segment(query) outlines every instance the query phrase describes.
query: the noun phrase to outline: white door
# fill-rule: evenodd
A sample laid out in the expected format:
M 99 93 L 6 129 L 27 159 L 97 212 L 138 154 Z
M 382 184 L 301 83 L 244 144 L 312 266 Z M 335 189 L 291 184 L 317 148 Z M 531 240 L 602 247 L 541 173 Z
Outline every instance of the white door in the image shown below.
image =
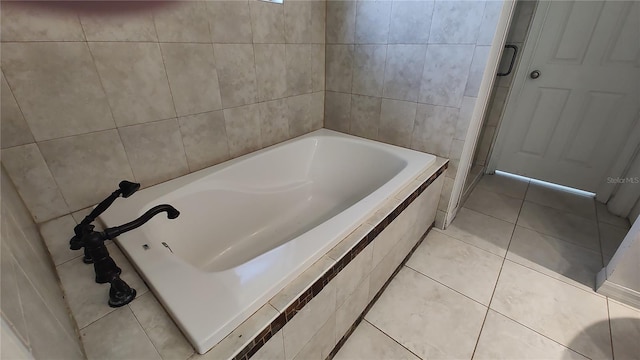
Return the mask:
M 512 91 L 507 103 L 494 153 L 493 168 L 584 190 L 595 192 L 605 179 L 610 168 L 627 141 L 640 142 L 640 139 L 629 139 L 630 130 L 640 118 L 640 3 L 633 1 L 540 1 L 535 16 Z

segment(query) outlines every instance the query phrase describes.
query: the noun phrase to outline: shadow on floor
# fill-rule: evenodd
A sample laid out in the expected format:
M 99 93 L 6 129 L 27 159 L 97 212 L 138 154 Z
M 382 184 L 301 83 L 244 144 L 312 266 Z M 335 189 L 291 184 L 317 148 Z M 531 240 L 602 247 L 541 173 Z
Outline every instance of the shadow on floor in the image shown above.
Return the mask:
M 623 360 L 640 360 L 640 320 L 634 318 L 622 317 L 620 318 L 614 318 L 609 321 L 600 321 L 586 328 L 567 345 L 571 349 L 580 349 L 591 348 L 590 354 L 584 354 L 596 359 L 613 358 Z M 610 328 L 613 334 L 613 344 L 608 341 L 602 342 L 602 333 L 609 333 Z M 564 356 L 565 359 L 576 359 L 570 354 Z M 611 355 L 611 346 L 613 345 L 613 353 Z

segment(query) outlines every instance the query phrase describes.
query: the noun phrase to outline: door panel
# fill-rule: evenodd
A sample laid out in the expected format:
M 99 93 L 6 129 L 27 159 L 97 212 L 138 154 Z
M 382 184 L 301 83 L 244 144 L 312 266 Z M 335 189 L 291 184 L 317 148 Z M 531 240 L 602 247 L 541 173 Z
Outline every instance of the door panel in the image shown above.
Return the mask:
M 535 17 L 542 17 L 543 24 L 539 33 L 530 35 L 526 46 L 534 46 L 529 66 L 523 65 L 516 75 L 522 79 L 519 93 L 509 97 L 501 130 L 497 169 L 594 192 L 607 177 L 607 172 L 627 139 L 632 128 L 638 120 L 640 108 L 640 4 L 635 2 L 575 1 L 540 2 Z M 532 70 L 540 70 L 541 76 L 535 80 L 528 76 Z

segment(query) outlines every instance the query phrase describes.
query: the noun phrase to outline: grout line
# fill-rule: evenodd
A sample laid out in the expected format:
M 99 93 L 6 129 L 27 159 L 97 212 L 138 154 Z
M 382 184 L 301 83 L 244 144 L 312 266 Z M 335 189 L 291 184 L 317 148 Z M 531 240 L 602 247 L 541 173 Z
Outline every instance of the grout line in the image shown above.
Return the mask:
M 422 360 L 423 358 L 402 344 L 397 340 L 388 334 L 377 326 L 372 323 L 365 317 L 363 320 L 379 331 L 397 344 L 418 358 Z
M 473 358 L 477 349 L 489 312 L 491 309 L 491 305 L 500 279 L 509 250 L 516 228 L 514 224 L 514 227 L 510 239 L 506 249 L 505 255 L 502 262 L 490 299 L 487 308 L 484 319 L 473 350 L 471 358 Z M 523 201 L 520 206 L 516 220 L 516 223 L 519 217 L 523 207 L 524 201 Z M 525 190 L 525 195 L 528 190 L 530 182 L 527 185 L 527 190 Z
M 488 308 L 488 304 L 484 304 L 477 300 L 446 284 L 420 271 L 410 266 L 405 264 L 404 266 L 429 279 L 455 292 L 481 305 L 486 308 Z
M 609 301 L 607 297 L 606 300 L 608 322 L 608 325 L 610 338 L 611 344 L 611 349 L 612 359 L 615 360 L 615 351 L 613 343 L 613 336 L 611 322 L 611 317 L 610 312 Z

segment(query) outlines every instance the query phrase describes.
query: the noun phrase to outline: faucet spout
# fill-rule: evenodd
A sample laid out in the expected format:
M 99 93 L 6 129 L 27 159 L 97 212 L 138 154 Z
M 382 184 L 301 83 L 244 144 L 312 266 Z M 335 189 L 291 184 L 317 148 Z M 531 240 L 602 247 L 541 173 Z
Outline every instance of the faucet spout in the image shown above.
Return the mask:
M 130 222 L 124 224 L 120 226 L 109 228 L 104 230 L 104 240 L 112 239 L 124 233 L 132 230 L 137 228 L 141 226 L 147 222 L 156 215 L 162 212 L 167 212 L 167 219 L 173 219 L 177 218 L 180 214 L 180 212 L 172 206 L 167 204 L 161 204 L 163 205 L 158 205 L 150 209 L 138 218 Z

